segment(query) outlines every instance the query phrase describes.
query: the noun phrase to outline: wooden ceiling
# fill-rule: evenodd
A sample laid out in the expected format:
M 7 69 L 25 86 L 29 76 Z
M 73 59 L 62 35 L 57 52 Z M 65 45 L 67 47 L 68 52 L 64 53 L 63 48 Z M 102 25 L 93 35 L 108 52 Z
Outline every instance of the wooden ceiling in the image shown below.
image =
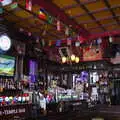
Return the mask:
M 78 25 L 82 26 L 83 28 L 91 34 L 101 33 L 108 32 L 116 30 L 120 30 L 120 0 L 46 0 L 46 2 L 52 3 L 53 7 L 56 6 L 63 12 L 67 15 L 67 19 L 68 18 L 74 22 Z M 4 7 L 4 18 L 9 21 L 13 23 L 15 28 L 22 28 L 26 31 L 30 32 L 36 36 L 39 36 L 43 38 L 48 41 L 57 40 L 63 39 L 67 37 L 65 34 L 65 27 L 67 24 L 67 22 L 65 22 L 69 20 L 63 21 L 62 22 L 61 27 L 62 25 L 62 29 L 61 31 L 57 31 L 56 28 L 56 21 L 55 21 L 51 24 L 47 24 L 47 22 L 43 20 L 42 20 L 38 17 L 38 13 L 40 9 L 40 4 L 37 4 L 37 1 L 39 3 L 41 2 L 37 0 L 33 0 L 33 2 L 36 2 L 36 4 L 33 4 L 32 9 L 32 11 L 30 11 L 26 10 L 25 5 L 25 0 L 19 0 L 18 3 L 18 7 L 15 9 L 10 9 L 10 5 Z M 74 36 L 78 34 L 76 31 L 76 26 L 72 26 L 72 30 L 74 31 Z M 52 15 L 54 15 L 54 13 L 49 13 Z M 48 9 L 46 8 L 45 8 L 46 10 Z M 43 33 L 46 32 L 46 34 Z M 46 11 L 49 12 L 51 11 Z M 57 16 L 52 16 L 55 17 Z M 59 18 L 62 19 L 64 18 Z
M 72 18 L 79 24 L 83 24 L 85 28 L 86 29 L 92 34 L 100 33 L 104 32 L 108 31 L 107 32 L 115 30 L 120 30 L 120 0 L 52 0 L 53 4 L 54 3 L 62 9 L 66 13 Z
M 18 29 L 22 28 L 25 32 L 29 33 L 29 32 L 33 34 L 31 35 L 37 36 L 43 39 L 48 42 L 51 41 L 62 40 L 67 38 L 68 37 L 73 37 L 78 35 L 78 34 L 86 36 L 90 34 L 91 36 L 94 35 L 107 33 L 112 31 L 116 31 L 114 32 L 118 34 L 120 33 L 120 0 L 32 0 L 33 4 L 32 9 L 32 11 L 26 10 L 25 6 L 26 0 L 17 0 L 18 4 L 18 8 L 12 9 L 11 10 L 10 5 L 4 7 L 4 19 L 12 23 L 13 27 L 14 28 Z M 41 19 L 38 17 L 38 13 L 41 7 L 43 7 L 49 14 L 55 18 L 54 20 L 55 21 L 50 24 L 46 21 Z M 67 26 L 74 32 L 70 36 L 66 36 L 65 33 L 66 26 Z M 58 18 L 61 22 L 61 31 L 57 31 L 56 26 L 57 20 Z M 78 48 L 73 50 L 74 53 L 79 54 L 80 48 Z M 55 49 L 51 50 L 51 51 L 55 52 Z M 54 55 L 55 54 L 51 55 L 54 56 Z
M 67 36 L 65 35 L 65 31 L 64 31 L 66 26 L 65 24 L 61 22 L 61 31 L 57 31 L 56 26 L 57 19 L 56 21 L 56 18 L 52 24 L 50 24 L 46 21 L 39 18 L 38 15 L 38 14 L 40 10 L 40 6 L 38 5 L 33 5 L 32 7 L 32 11 L 26 10 L 25 5 L 25 0 L 19 0 L 18 3 L 18 7 L 14 9 L 11 9 L 10 5 L 6 6 L 2 9 L 4 9 L 4 19 L 8 21 L 13 24 L 13 28 L 19 29 L 22 28 L 25 32 L 32 33 L 32 35 L 37 36 L 47 41 L 49 41 L 60 40 L 66 38 Z M 74 35 L 76 34 L 73 30 Z

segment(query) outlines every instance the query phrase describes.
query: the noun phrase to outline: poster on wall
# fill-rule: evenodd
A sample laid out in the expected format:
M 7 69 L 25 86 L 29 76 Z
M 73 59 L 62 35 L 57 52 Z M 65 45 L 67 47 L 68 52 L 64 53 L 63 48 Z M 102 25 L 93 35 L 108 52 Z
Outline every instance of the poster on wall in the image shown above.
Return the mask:
M 103 56 L 103 53 L 101 47 L 95 46 L 91 46 L 93 47 L 87 47 L 83 48 L 83 61 L 90 61 L 101 60 Z

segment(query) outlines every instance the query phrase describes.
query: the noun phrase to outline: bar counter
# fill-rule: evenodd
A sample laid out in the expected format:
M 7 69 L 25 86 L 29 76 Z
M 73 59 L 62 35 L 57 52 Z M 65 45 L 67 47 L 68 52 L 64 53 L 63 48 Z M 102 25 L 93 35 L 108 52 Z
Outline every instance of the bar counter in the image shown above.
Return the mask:
M 0 106 L 0 120 L 14 120 L 16 118 L 22 118 L 26 119 L 26 118 L 30 117 L 30 116 L 32 112 L 32 104 L 15 104 L 17 105 L 12 105 Z
M 104 120 L 120 120 L 120 106 L 104 106 L 100 105 L 102 106 L 97 106 L 96 108 L 90 109 L 84 109 L 86 110 L 82 109 L 81 111 L 76 111 L 57 113 L 49 113 L 47 117 L 48 117 L 48 120 L 69 120 L 67 119 L 72 120 L 92 120 L 94 118 L 95 118 L 94 120 L 97 120 L 97 118 L 100 118 Z

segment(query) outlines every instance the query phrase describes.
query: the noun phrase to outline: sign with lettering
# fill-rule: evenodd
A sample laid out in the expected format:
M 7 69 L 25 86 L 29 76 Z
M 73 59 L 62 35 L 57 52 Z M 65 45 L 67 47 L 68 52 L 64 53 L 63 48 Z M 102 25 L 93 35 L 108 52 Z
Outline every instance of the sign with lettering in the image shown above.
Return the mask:
M 13 109 L 7 110 L 8 109 L 0 110 L 0 116 L 5 115 L 16 114 L 21 113 L 25 113 L 26 109 L 24 108 L 19 108 L 21 109 L 17 108 L 19 109 L 15 108 L 17 109 Z
M 0 120 L 3 118 L 7 119 L 8 120 L 10 120 L 15 117 L 16 116 L 21 117 L 21 116 L 25 118 L 29 117 L 31 114 L 32 108 L 32 104 L 23 104 L 19 105 L 12 105 L 4 106 L 0 106 L 0 117 L 1 119 Z M 11 116 L 10 119 L 9 118 L 8 116 Z

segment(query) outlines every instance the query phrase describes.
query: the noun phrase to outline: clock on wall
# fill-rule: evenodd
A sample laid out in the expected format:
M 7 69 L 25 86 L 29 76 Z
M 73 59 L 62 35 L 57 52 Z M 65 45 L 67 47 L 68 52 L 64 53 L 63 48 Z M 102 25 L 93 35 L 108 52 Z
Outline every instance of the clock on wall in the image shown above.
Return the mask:
M 13 0 L 0 0 L 0 1 L 3 7 L 4 6 L 11 4 Z
M 11 45 L 11 39 L 6 35 L 1 35 L 0 38 L 0 49 L 3 51 L 8 51 L 10 49 Z

